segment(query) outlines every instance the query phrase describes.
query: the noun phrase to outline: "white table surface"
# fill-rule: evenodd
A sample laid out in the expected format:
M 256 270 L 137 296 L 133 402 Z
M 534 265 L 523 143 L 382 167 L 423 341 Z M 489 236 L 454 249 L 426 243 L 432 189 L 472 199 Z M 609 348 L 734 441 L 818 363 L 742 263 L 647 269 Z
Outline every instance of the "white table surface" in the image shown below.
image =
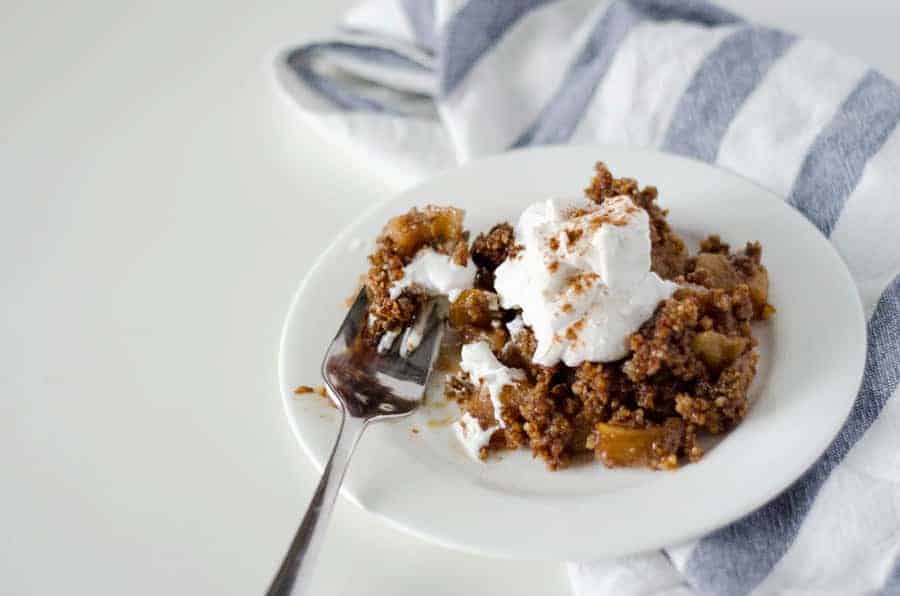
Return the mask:
M 318 478 L 292 438 L 276 388 L 277 339 L 290 296 L 320 249 L 364 205 L 388 197 L 385 185 L 315 136 L 272 96 L 261 67 L 263 55 L 280 42 L 326 29 L 348 2 L 121 1 L 5 2 L 0 27 L 0 186 L 4 202 L 0 223 L 0 455 L 0 594 L 255 594 L 266 586 Z M 315 582 L 317 595 L 567 594 L 568 586 L 562 564 L 488 560 L 450 551 L 395 532 L 343 501 L 338 505 Z M 892 1 L 732 0 L 723 3 L 759 20 L 826 40 L 900 79 L 897 3 Z

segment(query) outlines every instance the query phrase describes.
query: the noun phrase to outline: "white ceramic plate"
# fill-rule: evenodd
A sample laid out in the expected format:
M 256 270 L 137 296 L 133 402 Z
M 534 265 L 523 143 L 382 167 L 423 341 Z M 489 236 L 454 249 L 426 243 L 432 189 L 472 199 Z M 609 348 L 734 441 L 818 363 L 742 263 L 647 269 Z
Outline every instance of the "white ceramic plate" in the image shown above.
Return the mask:
M 415 205 L 434 203 L 465 208 L 467 225 L 474 235 L 501 220 L 513 221 L 526 205 L 549 196 L 578 196 L 589 182 L 595 160 L 605 160 L 614 173 L 658 186 L 672 226 L 690 243 L 716 232 L 735 247 L 747 240 L 760 240 L 771 281 L 770 301 L 777 307 L 776 317 L 755 329 L 760 339 L 761 365 L 752 393 L 753 405 L 747 418 L 699 462 L 669 473 L 630 468 L 610 470 L 598 464 L 551 472 L 524 449 L 481 463 L 469 459 L 454 439 L 448 423 L 460 413 L 438 395 L 412 417 L 370 426 L 360 444 L 343 487 L 345 497 L 397 527 L 429 541 L 477 553 L 510 558 L 581 560 L 632 553 L 674 544 L 716 529 L 748 513 L 771 499 L 805 471 L 825 449 L 846 418 L 860 383 L 865 359 L 865 326 L 860 301 L 846 267 L 824 237 L 798 213 L 774 195 L 737 176 L 688 159 L 634 148 L 585 146 L 530 149 L 484 159 L 439 176 L 387 202 L 376 205 L 343 231 L 320 257 L 299 288 L 284 326 L 280 358 L 280 381 L 285 408 L 301 446 L 320 470 L 333 445 L 339 414 L 320 397 L 293 395 L 295 386 L 319 384 L 320 358 L 345 313 L 344 299 L 354 291 L 372 243 L 385 221 Z

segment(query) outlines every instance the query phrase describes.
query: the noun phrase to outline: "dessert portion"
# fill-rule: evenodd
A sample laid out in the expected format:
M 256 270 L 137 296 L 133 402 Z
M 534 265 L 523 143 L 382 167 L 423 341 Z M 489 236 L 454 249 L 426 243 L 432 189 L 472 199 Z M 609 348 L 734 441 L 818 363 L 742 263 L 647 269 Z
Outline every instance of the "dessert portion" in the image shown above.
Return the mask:
M 368 339 L 376 341 L 380 351 L 389 350 L 398 336 L 406 330 L 403 346 L 406 350 L 415 348 L 415 327 L 410 325 L 415 320 L 425 320 L 428 316 L 421 316 L 431 297 L 446 296 L 453 301 L 465 289 L 472 287 L 477 270 L 469 257 L 468 241 L 469 233 L 462 228 L 463 211 L 452 207 L 427 206 L 423 209 L 412 208 L 408 213 L 390 219 L 376 241 L 375 252 L 369 256 L 370 267 L 364 283 L 370 308 L 366 332 Z
M 667 470 L 702 457 L 701 436 L 725 433 L 743 420 L 749 406 L 748 393 L 759 360 L 750 322 L 769 318 L 775 310 L 768 302 L 768 274 L 761 262 L 761 246 L 752 242 L 736 253 L 716 235 L 705 239 L 694 256 L 670 227 L 653 187 L 640 188 L 634 180 L 615 178 L 601 162 L 583 200 L 547 200 L 526 207 L 514 227 L 503 221 L 475 238 L 470 251 L 461 210 L 428 206 L 390 220 L 379 238 L 366 283 L 370 304 L 368 340 L 389 348 L 401 332 L 408 337 L 433 296 L 449 297 L 449 325 L 461 341 L 459 371 L 446 379 L 445 395 L 458 403 L 464 414 L 453 428 L 469 453 L 484 460 L 493 451 L 528 447 L 553 470 L 591 457 L 610 467 L 635 465 Z

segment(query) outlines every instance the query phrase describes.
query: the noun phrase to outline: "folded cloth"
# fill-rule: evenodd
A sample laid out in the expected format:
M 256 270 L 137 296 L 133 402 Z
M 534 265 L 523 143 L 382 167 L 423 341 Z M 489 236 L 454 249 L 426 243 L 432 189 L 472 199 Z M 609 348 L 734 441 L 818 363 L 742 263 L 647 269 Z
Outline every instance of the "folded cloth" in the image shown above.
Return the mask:
M 785 198 L 829 237 L 850 268 L 866 308 L 869 340 L 864 382 L 845 426 L 820 460 L 779 497 L 747 517 L 689 544 L 613 561 L 569 563 L 568 569 L 576 595 L 719 594 L 900 594 L 900 402 L 895 398 L 900 370 L 900 167 L 900 89 L 885 77 L 819 43 L 751 23 L 704 0 L 457 0 L 369 0 L 348 12 L 333 35 L 288 48 L 276 56 L 273 73 L 299 111 L 322 135 L 361 157 L 357 160 L 400 187 L 472 158 L 528 145 L 556 143 L 617 143 L 652 147 L 708 161 L 751 179 Z

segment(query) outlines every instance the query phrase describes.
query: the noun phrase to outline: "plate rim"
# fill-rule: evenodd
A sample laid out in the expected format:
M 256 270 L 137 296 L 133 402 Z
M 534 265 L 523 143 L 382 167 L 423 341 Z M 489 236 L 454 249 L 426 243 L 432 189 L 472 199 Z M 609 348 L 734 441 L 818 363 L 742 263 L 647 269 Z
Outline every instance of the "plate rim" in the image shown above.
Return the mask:
M 434 184 L 474 164 L 510 160 L 527 153 L 572 152 L 592 152 L 598 155 L 612 155 L 618 152 L 641 153 L 688 162 L 718 171 L 730 177 L 739 179 L 770 199 L 786 206 L 800 224 L 812 231 L 825 245 L 830 253 L 841 264 L 837 272 L 844 284 L 852 290 L 853 310 L 846 315 L 854 319 L 853 326 L 861 338 L 862 349 L 855 354 L 857 362 L 853 393 L 846 399 L 839 423 L 817 446 L 812 457 L 806 458 L 799 472 L 781 486 L 775 486 L 755 500 L 751 507 L 745 507 L 744 512 L 723 520 L 715 520 L 705 524 L 698 524 L 693 532 L 680 532 L 678 539 L 666 539 L 651 546 L 611 553 L 600 551 L 593 557 L 622 556 L 644 552 L 689 541 L 717 530 L 757 510 L 786 490 L 821 457 L 845 425 L 863 381 L 868 347 L 867 322 L 860 293 L 844 259 L 828 238 L 799 211 L 776 193 L 765 188 L 750 178 L 718 165 L 686 156 L 651 148 L 619 144 L 580 144 L 576 145 L 551 145 L 527 147 L 481 157 L 439 172 L 366 207 L 354 218 L 343 226 L 330 242 L 320 251 L 294 292 L 285 315 L 278 344 L 277 369 L 280 398 L 294 438 L 317 472 L 321 473 L 324 464 L 318 460 L 313 446 L 303 439 L 301 430 L 292 410 L 292 392 L 287 391 L 285 354 L 294 316 L 301 298 L 326 261 L 325 257 L 347 242 L 353 231 L 384 206 L 416 192 L 424 186 Z M 359 500 L 344 484 L 340 491 L 342 495 L 359 508 L 372 514 L 391 527 L 431 543 L 472 554 L 503 559 L 526 560 L 567 560 L 568 557 L 529 556 L 451 539 L 408 524 Z

